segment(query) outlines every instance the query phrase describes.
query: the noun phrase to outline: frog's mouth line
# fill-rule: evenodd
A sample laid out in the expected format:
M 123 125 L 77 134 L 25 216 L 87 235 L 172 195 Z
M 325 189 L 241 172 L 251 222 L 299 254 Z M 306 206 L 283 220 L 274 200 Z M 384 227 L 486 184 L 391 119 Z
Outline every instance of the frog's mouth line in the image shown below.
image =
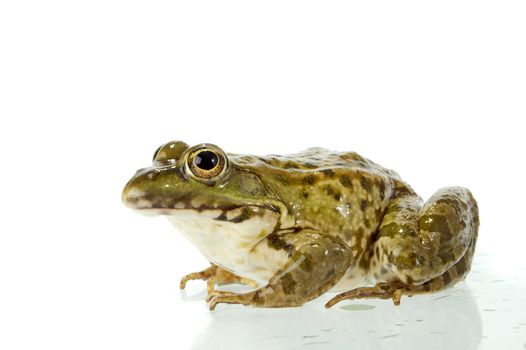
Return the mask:
M 148 216 L 155 216 L 159 215 L 172 216 L 196 216 L 196 215 L 213 220 L 234 223 L 241 223 L 252 218 L 264 216 L 268 211 L 276 213 L 279 217 L 280 212 L 277 208 L 270 206 L 242 205 L 237 206 L 219 207 L 204 206 L 196 207 L 188 206 L 173 208 L 139 207 L 141 206 L 133 207 L 131 208 L 141 214 Z
M 277 217 L 276 228 L 291 227 L 291 221 L 288 214 L 288 208 L 281 203 L 242 203 L 228 204 L 210 203 L 210 199 L 199 198 L 195 198 L 191 200 L 171 200 L 171 203 L 163 202 L 163 199 L 146 197 L 144 192 L 133 188 L 122 195 L 122 198 L 125 205 L 139 213 L 148 216 L 154 216 L 161 215 L 173 217 L 195 216 L 199 216 L 205 219 L 234 223 L 240 223 L 253 218 L 262 217 L 269 213 L 274 213 Z

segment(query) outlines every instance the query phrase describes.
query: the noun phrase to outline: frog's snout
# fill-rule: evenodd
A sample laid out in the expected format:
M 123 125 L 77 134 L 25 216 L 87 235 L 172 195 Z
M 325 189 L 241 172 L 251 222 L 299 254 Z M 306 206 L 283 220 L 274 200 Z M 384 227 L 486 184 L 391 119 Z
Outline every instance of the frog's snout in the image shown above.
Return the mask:
M 133 209 L 137 209 L 138 207 L 137 205 L 139 200 L 143 197 L 145 193 L 137 188 L 136 187 L 132 187 L 127 185 L 123 190 L 121 198 L 123 203 L 128 207 Z
M 151 208 L 152 206 L 151 202 L 146 199 L 146 191 L 143 189 L 144 185 L 144 178 L 151 180 L 158 176 L 159 173 L 158 170 L 150 168 L 144 168 L 138 170 L 132 178 L 125 186 L 122 192 L 121 197 L 123 203 L 128 207 L 134 209 L 144 209 Z

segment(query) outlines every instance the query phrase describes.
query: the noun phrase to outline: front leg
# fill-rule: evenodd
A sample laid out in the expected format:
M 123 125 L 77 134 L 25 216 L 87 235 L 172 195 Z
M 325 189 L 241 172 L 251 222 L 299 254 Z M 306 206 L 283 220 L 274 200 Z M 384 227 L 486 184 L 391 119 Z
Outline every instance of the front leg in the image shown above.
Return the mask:
M 311 230 L 304 229 L 297 232 L 287 233 L 282 235 L 273 234 L 273 244 L 288 251 L 289 259 L 271 278 L 266 286 L 251 292 L 240 294 L 225 292 L 215 293 L 210 300 L 210 309 L 214 310 L 217 304 L 221 303 L 240 304 L 261 307 L 281 307 L 300 306 L 306 302 L 324 293 L 335 285 L 344 274 L 350 264 L 351 258 L 350 248 L 342 241 L 336 237 L 331 236 Z M 269 244 L 268 238 L 259 244 Z M 279 245 L 275 244 L 277 240 L 281 241 Z

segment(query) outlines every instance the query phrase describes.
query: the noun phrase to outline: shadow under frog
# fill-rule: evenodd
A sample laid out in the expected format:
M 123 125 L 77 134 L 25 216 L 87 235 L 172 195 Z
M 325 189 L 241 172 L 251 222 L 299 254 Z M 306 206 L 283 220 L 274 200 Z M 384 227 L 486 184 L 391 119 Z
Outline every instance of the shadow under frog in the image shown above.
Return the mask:
M 386 348 L 403 349 L 407 348 L 426 349 L 470 350 L 478 347 L 482 334 L 482 322 L 478 307 L 470 289 L 466 284 L 460 283 L 456 288 L 419 298 L 409 298 L 401 308 L 394 308 L 388 303 L 378 300 L 370 300 L 357 304 L 350 304 L 336 308 L 335 312 L 325 312 L 322 306 L 326 300 L 325 296 L 308 303 L 302 308 L 266 309 L 249 309 L 238 307 L 224 308 L 211 314 L 211 321 L 200 335 L 195 339 L 192 349 L 196 350 L 207 349 L 294 349 L 298 348 L 313 349 L 379 349 Z

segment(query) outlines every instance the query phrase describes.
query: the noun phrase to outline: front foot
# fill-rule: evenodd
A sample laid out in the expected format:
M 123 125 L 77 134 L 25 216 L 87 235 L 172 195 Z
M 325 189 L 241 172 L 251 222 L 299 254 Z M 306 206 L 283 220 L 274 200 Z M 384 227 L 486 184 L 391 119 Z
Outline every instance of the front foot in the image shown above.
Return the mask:
M 208 280 L 213 277 L 216 273 L 218 267 L 216 265 L 212 265 L 212 266 L 204 270 L 199 272 L 195 272 L 185 275 L 180 281 L 180 289 L 185 289 L 187 282 L 193 280 Z
M 344 300 L 363 299 L 369 299 L 373 298 L 384 299 L 392 299 L 395 306 L 400 305 L 400 301 L 403 294 L 407 294 L 408 291 L 400 285 L 392 285 L 385 283 L 379 283 L 372 287 L 365 287 L 357 288 L 353 290 L 341 293 L 331 299 L 326 303 L 325 307 L 329 308 L 340 302 Z
M 180 282 L 180 289 L 184 289 L 188 281 L 193 280 L 207 280 L 207 302 L 211 300 L 213 296 L 220 295 L 223 293 L 233 293 L 217 291 L 215 289 L 216 284 L 221 285 L 235 283 L 240 283 L 255 288 L 259 287 L 256 281 L 236 275 L 228 271 L 223 269 L 216 265 L 214 265 L 202 271 L 191 273 L 183 277 Z

